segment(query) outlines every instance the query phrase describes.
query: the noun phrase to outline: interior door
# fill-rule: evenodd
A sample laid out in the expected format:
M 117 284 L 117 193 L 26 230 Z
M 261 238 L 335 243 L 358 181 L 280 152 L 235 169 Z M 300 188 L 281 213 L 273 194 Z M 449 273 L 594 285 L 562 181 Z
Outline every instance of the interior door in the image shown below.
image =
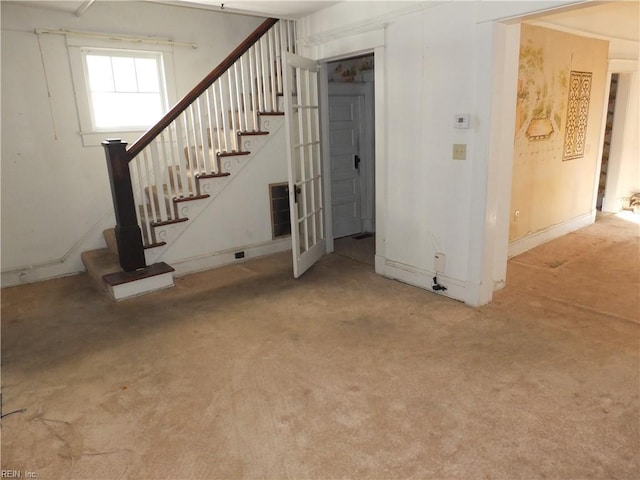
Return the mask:
M 360 120 L 364 97 L 360 95 L 353 95 L 333 94 L 330 85 L 329 90 L 329 114 L 332 214 L 333 237 L 338 238 L 359 233 L 363 231 L 361 180 L 360 172 L 361 162 L 360 141 L 361 133 L 361 124 Z
M 318 87 L 318 65 L 313 61 L 284 51 L 284 96 L 286 124 L 289 193 L 294 277 L 297 278 L 313 265 L 325 253 L 325 236 L 323 203 L 322 162 L 320 146 Z

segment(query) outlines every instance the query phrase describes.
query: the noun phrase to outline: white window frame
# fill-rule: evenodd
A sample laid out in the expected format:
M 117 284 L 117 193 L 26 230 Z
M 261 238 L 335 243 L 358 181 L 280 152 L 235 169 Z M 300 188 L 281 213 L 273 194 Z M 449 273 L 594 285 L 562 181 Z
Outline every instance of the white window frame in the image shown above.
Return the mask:
M 72 76 L 80 129 L 79 134 L 81 136 L 83 145 L 87 147 L 98 146 L 108 138 L 119 138 L 130 144 L 140 137 L 148 129 L 136 127 L 122 127 L 107 129 L 94 128 L 91 103 L 91 95 L 88 84 L 88 74 L 85 59 L 85 54 L 93 52 L 107 53 L 112 52 L 116 55 L 129 56 L 154 57 L 159 59 L 162 78 L 164 85 L 161 85 L 163 101 L 163 110 L 165 114 L 170 106 L 176 103 L 175 86 L 173 71 L 173 51 L 171 46 L 159 45 L 146 45 L 142 48 L 138 45 L 119 41 L 117 47 L 109 41 L 67 36 L 67 42 Z

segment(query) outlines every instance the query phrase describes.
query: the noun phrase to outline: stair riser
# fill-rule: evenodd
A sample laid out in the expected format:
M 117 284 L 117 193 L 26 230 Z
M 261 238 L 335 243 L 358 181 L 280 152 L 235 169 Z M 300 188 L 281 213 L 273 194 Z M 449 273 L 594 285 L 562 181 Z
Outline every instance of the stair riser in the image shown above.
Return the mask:
M 121 300 L 138 296 L 173 287 L 174 285 L 173 273 L 168 273 L 128 283 L 106 287 L 107 293 L 115 300 Z
M 105 240 L 107 247 L 114 255 L 118 256 L 118 252 L 117 241 L 115 233 L 115 228 L 111 228 L 103 231 L 103 236 Z

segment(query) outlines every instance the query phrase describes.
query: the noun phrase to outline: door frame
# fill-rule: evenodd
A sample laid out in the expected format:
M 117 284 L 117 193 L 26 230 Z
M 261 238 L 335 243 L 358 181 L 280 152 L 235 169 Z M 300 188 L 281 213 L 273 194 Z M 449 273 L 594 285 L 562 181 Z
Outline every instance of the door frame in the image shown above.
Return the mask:
M 616 109 L 612 132 L 611 147 L 615 154 L 609 157 L 608 172 L 619 172 L 622 163 L 622 157 L 617 154 L 624 141 L 623 137 L 626 131 L 631 130 L 627 124 L 628 120 L 626 112 L 626 107 L 630 93 L 632 74 L 638 74 L 638 62 L 625 60 L 609 60 L 607 76 L 607 87 L 604 99 L 608 99 L 612 73 L 618 73 L 618 89 L 616 97 Z M 607 175 L 603 203 L 601 208 L 603 212 L 619 212 L 623 206 L 622 201 L 615 197 L 619 187 L 618 175 Z M 601 159 L 604 143 L 604 138 L 607 107 L 606 101 L 603 113 L 603 122 L 599 147 L 599 159 Z M 598 183 L 602 164 L 599 161 L 594 188 L 594 202 L 593 211 L 596 207 Z
M 363 141 L 360 146 L 362 161 L 361 192 L 362 201 L 361 210 L 364 231 L 376 231 L 377 221 L 376 197 L 377 197 L 376 182 L 378 157 L 376 153 L 378 138 L 375 134 L 377 117 L 377 110 L 375 91 L 378 79 L 376 63 L 378 59 L 378 48 L 374 51 L 362 52 L 352 55 L 346 55 L 321 61 L 321 66 L 319 74 L 319 96 L 321 133 L 321 139 L 324 176 L 325 204 L 324 215 L 325 213 L 326 252 L 331 254 L 334 250 L 334 240 L 332 216 L 331 162 L 330 155 L 329 120 L 329 98 L 328 63 L 341 59 L 345 59 L 369 53 L 374 53 L 374 83 L 336 83 L 332 84 L 334 88 L 343 90 L 345 95 L 364 95 L 364 102 L 362 116 Z

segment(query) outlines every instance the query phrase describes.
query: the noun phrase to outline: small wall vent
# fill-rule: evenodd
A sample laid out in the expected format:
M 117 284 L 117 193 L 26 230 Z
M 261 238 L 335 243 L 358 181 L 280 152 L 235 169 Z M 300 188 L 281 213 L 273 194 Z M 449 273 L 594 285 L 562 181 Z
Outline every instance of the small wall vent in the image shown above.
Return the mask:
M 288 183 L 269 184 L 270 199 L 272 234 L 274 239 L 287 236 L 291 234 L 289 195 Z

